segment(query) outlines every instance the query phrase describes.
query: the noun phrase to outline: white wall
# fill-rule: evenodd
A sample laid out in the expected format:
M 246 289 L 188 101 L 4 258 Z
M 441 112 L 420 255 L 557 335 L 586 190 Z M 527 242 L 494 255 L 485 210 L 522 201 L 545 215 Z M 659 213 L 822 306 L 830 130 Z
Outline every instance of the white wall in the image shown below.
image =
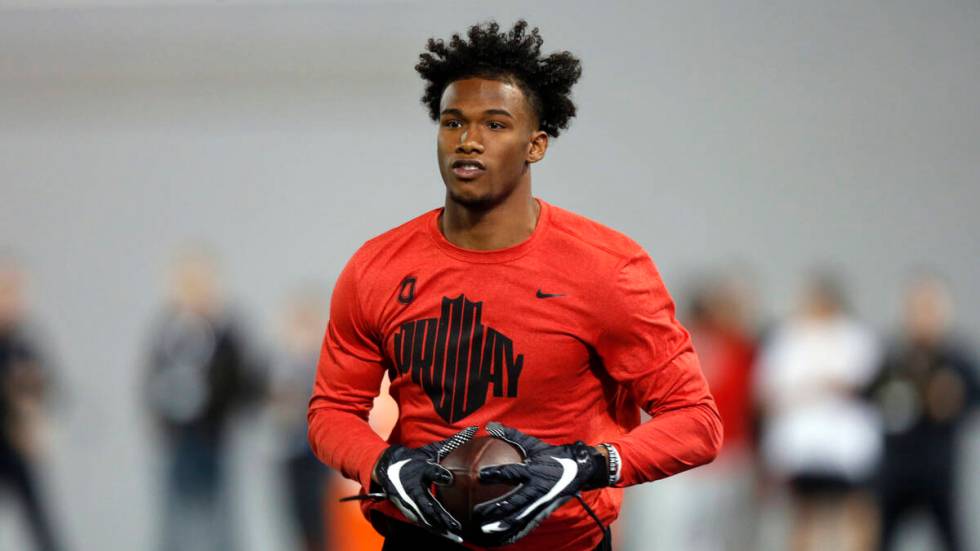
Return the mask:
M 859 312 L 885 330 L 896 313 L 895 298 L 908 268 L 927 265 L 948 274 L 956 290 L 963 328 L 980 342 L 980 265 L 978 254 L 980 190 L 980 6 L 973 2 L 812 3 L 704 2 L 641 5 L 582 2 L 518 3 L 299 2 L 288 5 L 192 2 L 138 7 L 0 8 L 0 244 L 22 252 L 33 274 L 37 316 L 52 334 L 68 389 L 51 464 L 59 513 L 77 549 L 143 549 L 153 534 L 152 451 L 135 391 L 144 325 L 160 300 L 163 268 L 173 247 L 190 237 L 208 239 L 221 252 L 232 289 L 260 332 L 268 330 L 284 293 L 298 280 L 316 278 L 328 289 L 346 258 L 362 241 L 441 202 L 441 183 L 434 165 L 434 130 L 418 101 L 422 87 L 412 68 L 426 37 L 446 35 L 491 15 L 508 24 L 521 15 L 542 28 L 546 49 L 569 49 L 582 57 L 585 73 L 576 93 L 581 115 L 535 170 L 536 194 L 629 233 L 649 249 L 671 287 L 682 290 L 687 275 L 704 267 L 738 260 L 753 268 L 769 313 L 786 312 L 803 270 L 818 262 L 832 262 L 846 273 Z M 252 549 L 267 548 L 278 536 L 259 522 Z M 257 518 L 267 489 L 249 494 Z

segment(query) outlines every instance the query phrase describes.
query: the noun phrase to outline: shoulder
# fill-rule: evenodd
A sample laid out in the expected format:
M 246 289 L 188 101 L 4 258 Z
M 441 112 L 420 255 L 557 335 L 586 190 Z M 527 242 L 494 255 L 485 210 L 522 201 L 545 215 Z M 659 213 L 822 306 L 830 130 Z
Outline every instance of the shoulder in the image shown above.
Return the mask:
M 974 354 L 968 338 L 964 335 L 956 333 L 948 335 L 942 345 L 943 354 L 948 358 L 948 361 L 967 371 L 973 372 L 975 369 L 975 363 Z
M 880 352 L 880 340 L 878 335 L 873 328 L 859 320 L 849 317 L 841 320 L 841 324 L 840 329 L 844 338 L 849 339 L 853 346 L 862 351 L 867 351 Z
M 806 324 L 796 318 L 790 318 L 779 322 L 770 327 L 762 341 L 763 356 L 771 360 L 781 360 L 787 355 L 803 346 L 809 339 L 809 335 L 812 331 Z
M 428 245 L 426 233 L 427 226 L 437 214 L 439 209 L 432 209 L 406 222 L 384 232 L 366 241 L 357 249 L 348 262 L 348 269 L 353 269 L 359 273 L 371 272 L 375 268 L 388 265 L 398 254 L 405 252 L 407 246 L 416 246 L 420 243 Z
M 36 360 L 39 353 L 37 343 L 43 340 L 40 327 L 32 320 L 22 320 L 15 323 L 13 326 L 3 330 L 4 334 L 0 335 L 0 340 L 4 346 L 8 347 L 10 353 L 19 359 L 24 360 Z
M 560 241 L 562 246 L 572 249 L 578 254 L 583 254 L 603 258 L 620 266 L 629 259 L 648 256 L 646 252 L 636 241 L 623 233 L 587 217 L 553 205 L 549 204 L 551 221 L 555 237 Z
M 342 271 L 334 287 L 331 303 L 336 306 L 356 304 L 357 311 L 368 318 L 379 312 L 392 292 L 397 292 L 400 284 L 433 254 L 434 245 L 429 232 L 429 225 L 438 214 L 439 209 L 433 209 L 364 242 L 353 254 Z

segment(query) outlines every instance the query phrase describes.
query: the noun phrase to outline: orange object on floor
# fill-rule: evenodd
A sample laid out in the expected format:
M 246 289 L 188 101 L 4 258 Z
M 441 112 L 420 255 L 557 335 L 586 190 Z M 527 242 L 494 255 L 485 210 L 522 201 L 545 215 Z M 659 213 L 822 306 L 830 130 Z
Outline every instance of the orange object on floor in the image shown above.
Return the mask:
M 358 484 L 346 484 L 350 481 L 344 481 L 333 485 L 333 490 L 328 497 L 329 502 L 326 508 L 329 521 L 329 550 L 360 551 L 380 551 L 383 544 L 383 539 L 373 528 L 362 514 L 359 502 L 351 502 L 339 503 L 338 499 L 346 495 L 350 495 L 358 491 Z
M 360 484 L 335 475 L 325 509 L 327 515 L 329 534 L 328 542 L 329 550 L 358 551 L 381 551 L 384 541 L 363 515 L 359 502 L 337 502 L 342 497 L 357 494 L 360 488 Z M 384 379 L 380 394 L 375 400 L 369 421 L 373 429 L 384 438 L 388 437 L 397 420 L 398 412 L 397 405 L 388 393 L 388 380 Z

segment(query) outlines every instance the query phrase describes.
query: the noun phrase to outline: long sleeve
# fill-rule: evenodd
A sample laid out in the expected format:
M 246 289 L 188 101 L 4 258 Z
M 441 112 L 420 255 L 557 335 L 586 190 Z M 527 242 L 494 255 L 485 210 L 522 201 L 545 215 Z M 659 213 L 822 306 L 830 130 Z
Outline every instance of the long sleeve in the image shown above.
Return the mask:
M 362 315 L 356 283 L 358 278 L 354 257 L 347 265 L 337 281 L 331 301 L 330 316 L 318 363 L 316 376 L 308 413 L 308 435 L 311 448 L 320 460 L 337 469 L 346 477 L 359 481 L 366 490 L 370 486 L 371 469 L 387 445 L 368 424 L 368 416 L 384 375 L 383 358 L 377 333 Z
M 652 418 L 619 438 L 609 441 L 619 450 L 623 463 L 619 485 L 624 486 L 660 479 L 712 461 L 719 451 L 722 440 L 722 428 L 719 413 L 704 378 L 688 332 L 676 321 L 674 305 L 651 259 L 644 253 L 629 259 L 618 272 L 603 324 L 603 330 L 596 342 L 597 352 L 611 377 L 629 390 L 633 399 Z

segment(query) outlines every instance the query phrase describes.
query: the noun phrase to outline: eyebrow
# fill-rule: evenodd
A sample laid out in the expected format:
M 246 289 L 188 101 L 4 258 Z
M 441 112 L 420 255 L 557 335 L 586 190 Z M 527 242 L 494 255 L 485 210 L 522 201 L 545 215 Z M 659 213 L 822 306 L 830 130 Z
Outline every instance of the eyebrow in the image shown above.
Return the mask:
M 483 112 L 484 115 L 501 115 L 506 116 L 511 118 L 515 118 L 511 113 L 503 109 L 488 109 Z M 447 115 L 464 116 L 461 110 L 454 108 L 448 108 L 443 110 L 440 115 Z

